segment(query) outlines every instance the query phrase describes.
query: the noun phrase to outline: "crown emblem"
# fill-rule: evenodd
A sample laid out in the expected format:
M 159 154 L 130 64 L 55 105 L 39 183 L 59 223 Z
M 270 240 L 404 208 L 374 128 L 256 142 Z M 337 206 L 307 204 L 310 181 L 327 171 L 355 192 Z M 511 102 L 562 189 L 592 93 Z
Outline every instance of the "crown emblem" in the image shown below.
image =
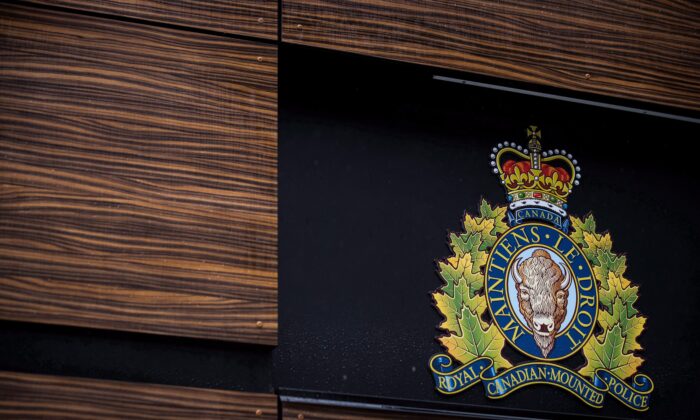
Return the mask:
M 498 175 L 508 194 L 509 222 L 513 226 L 525 220 L 538 219 L 550 222 L 566 232 L 569 226 L 567 207 L 567 199 L 574 186 L 579 186 L 581 175 L 577 160 L 569 153 L 558 149 L 543 151 L 541 145 L 541 130 L 535 126 L 529 126 L 527 130 L 528 143 L 526 148 L 511 142 L 501 143 L 494 147 L 490 156 L 494 174 Z
M 451 255 L 436 263 L 442 285 L 432 293 L 432 303 L 442 316 L 437 339 L 445 352 L 433 355 L 429 363 L 436 389 L 440 394 L 455 395 L 481 383 L 486 398 L 497 400 L 530 385 L 550 385 L 567 391 L 591 407 L 600 408 L 610 396 L 634 411 L 647 411 L 654 384 L 650 377 L 637 371 L 645 361 L 641 356 L 642 345 L 637 341 L 648 320 L 633 306 L 639 289 L 625 277 L 624 255 L 613 252 L 610 234 L 597 232 L 593 214 L 582 219 L 568 214 L 567 200 L 573 188 L 579 185 L 581 176 L 577 161 L 564 150 L 542 150 L 540 129 L 531 125 L 527 130 L 527 144 L 501 143 L 491 153 L 492 170 L 507 190 L 508 206 L 492 205 L 482 199 L 477 215 L 464 214 L 461 232 L 449 233 Z M 585 364 L 570 368 L 584 358 Z M 509 359 L 517 350 L 519 359 Z

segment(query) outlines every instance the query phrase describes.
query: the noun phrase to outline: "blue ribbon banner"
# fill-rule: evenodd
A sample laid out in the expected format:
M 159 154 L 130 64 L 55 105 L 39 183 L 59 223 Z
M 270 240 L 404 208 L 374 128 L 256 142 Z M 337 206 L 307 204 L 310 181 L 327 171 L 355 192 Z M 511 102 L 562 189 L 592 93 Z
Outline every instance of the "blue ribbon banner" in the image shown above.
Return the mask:
M 537 220 L 547 222 L 553 225 L 565 233 L 568 233 L 570 225 L 570 221 L 568 217 L 563 217 L 557 213 L 540 207 L 523 207 L 513 211 L 509 210 L 507 213 L 509 226 L 515 226 L 530 220 Z
M 626 406 L 637 411 L 646 411 L 649 407 L 649 400 L 654 384 L 647 375 L 637 374 L 630 385 L 608 370 L 596 369 L 592 383 L 576 372 L 565 367 L 546 362 L 527 362 L 498 373 L 493 368 L 493 360 L 487 357 L 481 357 L 455 368 L 452 359 L 447 354 L 437 354 L 431 358 L 430 365 L 437 391 L 444 394 L 457 394 L 481 382 L 488 398 L 495 399 L 502 398 L 519 389 L 529 385 L 542 384 L 556 386 L 566 390 L 592 407 L 601 408 L 606 394 L 610 394 Z

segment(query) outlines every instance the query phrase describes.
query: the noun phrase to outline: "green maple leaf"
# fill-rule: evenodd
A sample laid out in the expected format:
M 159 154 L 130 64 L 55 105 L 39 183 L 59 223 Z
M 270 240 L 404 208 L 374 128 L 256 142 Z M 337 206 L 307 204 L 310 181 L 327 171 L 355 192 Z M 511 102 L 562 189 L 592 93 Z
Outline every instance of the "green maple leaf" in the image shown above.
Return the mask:
M 483 241 L 481 239 L 481 233 L 467 234 L 462 234 L 458 235 L 453 233 L 450 236 L 450 244 L 452 249 L 456 256 L 461 258 L 464 254 L 469 253 L 471 256 L 473 266 L 472 267 L 472 272 L 478 272 L 483 265 L 485 265 L 488 255 L 482 248 Z
M 598 322 L 604 328 L 604 333 L 588 341 L 583 348 L 587 363 L 578 371 L 584 375 L 592 376 L 596 368 L 605 368 L 612 371 L 624 379 L 634 374 L 644 360 L 632 352 L 642 349 L 637 339 L 644 329 L 646 318 L 638 314 L 638 310 L 633 306 L 638 298 L 638 288 L 623 276 L 626 270 L 626 257 L 612 252 L 612 241 L 609 234 L 602 235 L 595 232 L 595 220 L 590 215 L 585 221 L 572 217 L 573 230 L 571 237 L 580 244 L 585 255 L 592 265 L 595 278 L 600 281 Z
M 627 306 L 622 301 L 619 296 L 616 296 L 613 303 L 610 311 L 603 310 L 599 311 L 598 321 L 605 330 L 612 329 L 615 325 L 619 325 L 624 340 L 623 353 L 627 353 L 636 350 L 642 350 L 641 345 L 636 341 L 638 336 L 642 333 L 647 319 L 641 316 L 630 316 Z
M 632 316 L 637 315 L 638 311 L 633 305 L 638 298 L 638 286 L 633 286 L 635 287 L 630 287 L 626 289 L 621 293 L 617 295 L 623 303 L 627 311 L 627 316 Z
M 627 311 L 627 315 L 631 317 L 638 313 L 637 309 L 633 307 L 638 298 L 638 286 L 632 286 L 630 282 L 622 276 L 618 276 L 613 273 L 608 273 L 606 284 L 607 288 L 599 290 L 599 301 L 601 305 L 608 309 L 612 309 L 615 298 L 619 298 Z
M 612 241 L 609 234 L 601 235 L 594 232 L 591 233 L 583 231 L 584 245 L 582 249 L 585 255 L 593 265 L 599 266 L 603 265 L 598 258 L 598 252 L 601 250 L 610 252 L 612 245 Z
M 448 262 L 438 262 L 438 268 L 439 266 L 438 272 L 440 276 L 444 281 L 444 285 L 443 290 L 447 292 L 448 294 L 453 295 L 454 284 L 455 286 L 461 277 L 464 268 L 463 264 L 461 267 L 458 262 L 455 266 L 448 259 Z
M 466 253 L 473 253 L 478 251 L 481 244 L 481 235 L 477 233 L 475 234 L 460 234 L 450 233 L 450 245 L 455 255 L 460 257 Z
M 444 318 L 443 322 L 440 324 L 440 328 L 455 333 L 459 333 L 460 329 L 458 321 L 458 316 L 461 312 L 464 300 L 464 290 L 468 292 L 468 288 L 463 288 L 464 282 L 460 282 L 459 286 L 453 286 L 452 289 L 451 294 L 446 291 L 444 286 L 441 292 L 437 292 L 433 293 L 434 302 L 439 311 L 443 314 Z
M 590 261 L 593 266 L 594 277 L 600 281 L 603 288 L 607 288 L 607 282 L 608 274 L 611 272 L 619 276 L 623 275 L 626 270 L 626 257 L 622 255 L 618 255 L 612 252 L 612 241 L 609 234 L 602 235 L 584 230 L 584 226 L 580 228 L 582 229 L 572 233 L 572 237 L 576 237 L 576 240 L 581 240 L 582 249 L 586 258 Z M 589 220 L 593 217 L 589 215 Z M 580 221 L 575 223 L 581 223 Z
M 583 232 L 593 233 L 595 232 L 596 224 L 593 216 L 589 215 L 584 221 L 576 217 L 572 216 L 570 218 L 573 229 L 574 228 L 570 235 L 573 240 L 582 247 L 584 244 L 584 239 Z
M 468 308 L 464 306 L 459 319 L 460 333 L 438 338 L 440 342 L 455 359 L 464 364 L 482 356 L 489 357 L 494 360 L 495 369 L 503 368 L 507 368 L 512 365 L 500 355 L 505 342 L 504 337 L 500 334 L 495 326 L 489 325 L 484 329 L 485 323 L 473 312 Z
M 606 268 L 608 272 L 612 272 L 618 276 L 621 276 L 626 270 L 626 257 L 622 255 L 618 255 L 613 253 L 609 250 L 601 250 L 599 249 L 597 253 L 597 258 L 601 265 L 601 266 Z
M 494 220 L 494 227 L 489 233 L 489 241 L 484 241 L 487 248 L 489 248 L 494 245 L 496 237 L 508 229 L 508 225 L 506 221 L 506 206 L 501 206 L 491 207 L 485 199 L 482 199 L 480 207 L 480 213 L 482 218 Z M 490 242 L 490 238 L 494 238 L 494 242 Z
M 596 253 L 596 258 L 597 264 L 595 264 L 593 268 L 596 279 L 600 280 L 603 288 L 608 288 L 607 281 L 610 272 L 618 276 L 623 275 L 626 270 L 626 257 L 614 254 L 610 250 L 598 249 Z
M 470 253 L 466 253 L 459 257 L 451 257 L 446 262 L 439 262 L 439 273 L 444 281 L 444 286 L 432 294 L 435 305 L 444 318 L 439 327 L 451 332 L 460 333 L 458 319 L 465 305 L 480 316 L 486 308 L 485 298 L 477 295 L 478 290 L 483 288 L 484 278 L 480 271 L 474 272 Z
M 487 304 L 485 296 L 477 294 L 472 297 L 465 298 L 464 303 L 464 307 L 469 310 L 473 313 L 477 315 L 477 317 L 480 321 L 483 329 L 488 328 L 489 324 L 482 319 L 483 315 L 487 308 Z
M 491 233 L 495 227 L 495 221 L 491 219 L 479 217 L 473 217 L 467 213 L 463 222 L 464 232 L 470 235 L 478 233 L 481 235 L 481 240 L 485 243 L 481 245 L 481 249 L 486 249 L 489 245 L 495 243 L 496 236 Z
M 439 274 L 445 283 L 443 290 L 451 296 L 453 296 L 453 287 L 461 282 L 459 281 L 464 281 L 471 291 L 472 295 L 476 294 L 483 287 L 484 281 L 484 277 L 479 270 L 474 268 L 472 261 L 471 254 L 467 253 L 459 257 L 451 257 L 445 262 L 439 262 Z
M 484 288 L 484 277 L 480 268 L 486 263 L 487 255 L 486 251 L 495 243 L 498 235 L 506 231 L 508 227 L 504 220 L 506 207 L 492 207 L 483 199 L 480 208 L 480 217 L 473 217 L 466 213 L 464 220 L 464 233 L 450 233 L 450 245 L 455 255 L 446 260 L 438 263 L 438 272 L 444 282 L 443 286 L 433 294 L 435 306 L 445 319 L 439 327 L 449 332 L 447 336 L 440 337 L 439 340 L 452 356 L 463 364 L 483 356 L 492 358 L 497 369 L 511 367 L 510 363 L 500 355 L 505 343 L 505 339 L 494 325 L 482 320 L 487 308 L 486 298 L 478 292 Z
M 469 285 L 464 278 L 460 278 L 456 285 L 451 282 L 442 287 L 440 291 L 433 293 L 435 305 L 445 318 L 439 327 L 448 331 L 459 334 L 460 328 L 458 321 L 464 305 L 476 313 L 481 315 L 486 308 L 485 298 L 476 295 L 470 296 L 470 290 Z
M 601 368 L 608 370 L 615 374 L 622 379 L 626 379 L 635 373 L 644 360 L 631 353 L 624 353 L 625 339 L 622 335 L 622 331 L 619 325 L 615 325 L 610 329 L 605 332 L 601 341 L 592 338 L 584 345 L 583 349 L 587 362 L 579 371 L 582 375 L 592 377 L 596 369 Z

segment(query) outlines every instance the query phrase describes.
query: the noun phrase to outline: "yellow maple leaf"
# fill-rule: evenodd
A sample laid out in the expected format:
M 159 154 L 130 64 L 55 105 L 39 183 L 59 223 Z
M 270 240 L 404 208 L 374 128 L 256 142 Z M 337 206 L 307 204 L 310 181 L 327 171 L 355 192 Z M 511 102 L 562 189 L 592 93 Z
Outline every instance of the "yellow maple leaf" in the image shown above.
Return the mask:
M 474 269 L 474 265 L 472 262 L 472 255 L 468 253 L 458 257 L 454 257 L 448 258 L 447 263 L 443 262 L 439 262 L 439 273 L 440 275 L 446 283 L 453 282 L 454 285 L 457 285 L 461 279 L 465 281 L 466 285 L 472 292 L 474 294 L 483 287 L 484 281 L 484 277 L 478 269 Z
M 592 264 L 600 266 L 601 264 L 598 258 L 599 251 L 610 251 L 612 247 L 612 241 L 609 234 L 601 235 L 594 232 L 584 232 L 582 234 L 584 243 L 582 249 L 587 259 L 592 262 Z
M 465 281 L 461 280 L 455 287 L 452 296 L 442 291 L 437 291 L 433 293 L 435 305 L 443 316 L 445 320 L 438 326 L 449 332 L 459 335 L 461 334 L 459 322 L 463 307 L 470 309 L 481 321 L 483 328 L 485 328 L 489 325 L 481 318 L 488 307 L 484 295 L 476 294 L 471 297 L 469 287 Z
M 433 295 L 435 305 L 444 318 L 439 327 L 449 332 L 458 333 L 460 332 L 457 314 L 461 312 L 462 302 L 461 297 L 450 296 L 443 292 L 434 292 Z
M 608 285 L 610 290 L 615 290 L 618 294 L 631 285 L 631 282 L 622 275 L 619 276 L 612 272 L 610 272 L 608 276 Z
M 581 246 L 584 246 L 584 232 L 593 233 L 595 232 L 595 221 L 592 215 L 588 215 L 588 217 L 584 220 L 574 216 L 571 216 L 570 218 L 573 229 L 570 236 L 575 242 Z
M 596 250 L 601 249 L 610 251 L 612 247 L 612 241 L 611 237 L 609 233 L 602 235 L 595 233 L 584 232 L 583 235 L 585 241 L 590 248 Z
M 579 371 L 581 374 L 592 378 L 596 369 L 601 368 L 605 369 L 613 373 L 622 379 L 625 379 L 633 375 L 643 363 L 643 359 L 631 353 L 624 352 L 624 346 L 625 340 L 619 325 L 615 325 L 604 333 L 601 340 L 592 338 L 584 345 L 583 350 L 585 356 L 587 360 L 585 365 Z
M 477 358 L 484 356 L 489 357 L 494 360 L 495 369 L 511 367 L 511 363 L 501 356 L 501 352 L 506 340 L 499 332 L 495 326 L 491 325 L 484 327 L 484 324 L 477 315 L 464 306 L 459 321 L 461 334 L 451 334 L 447 336 L 438 338 L 450 355 L 463 364 L 468 363 Z
M 634 305 L 638 297 L 638 287 L 633 285 L 624 275 L 626 268 L 626 257 L 612 252 L 612 240 L 610 234 L 599 234 L 595 232 L 595 219 L 590 215 L 583 221 L 575 217 L 570 218 L 575 231 L 570 236 L 580 244 L 585 255 L 592 265 L 595 278 L 600 282 L 598 322 L 603 328 L 604 332 L 596 337 L 592 338 L 584 345 L 583 350 L 587 362 L 578 372 L 591 378 L 596 368 L 606 368 L 624 379 L 635 373 L 644 360 L 634 354 L 634 350 L 641 350 L 641 345 L 636 341 L 644 329 L 646 318 L 639 314 Z
M 465 219 L 463 224 L 466 232 L 471 234 L 476 233 L 480 233 L 483 239 L 484 238 L 490 235 L 495 239 L 495 235 L 491 235 L 491 231 L 494 229 L 495 223 L 494 219 L 478 217 L 475 218 L 468 214 L 465 214 Z
M 630 308 L 636 301 L 638 297 L 638 286 L 632 286 L 631 282 L 623 276 L 618 276 L 611 272 L 607 272 L 607 279 L 599 290 L 599 302 L 608 309 L 612 309 L 612 305 L 614 301 L 615 297 L 620 297 L 623 304 L 627 305 Z M 636 309 L 628 309 L 629 314 L 632 315 L 637 313 Z
M 483 315 L 487 308 L 487 304 L 485 296 L 477 294 L 472 297 L 466 298 L 463 305 L 476 315 L 480 321 L 483 328 L 486 329 L 489 324 L 482 319 Z
M 467 253 L 459 257 L 452 257 L 447 259 L 447 263 L 443 262 L 439 263 L 440 269 L 439 273 L 445 282 L 444 286 L 432 294 L 437 308 L 444 318 L 439 328 L 459 334 L 460 331 L 458 321 L 463 306 L 468 307 L 481 317 L 486 308 L 485 297 L 476 294 L 484 285 L 484 276 L 479 272 L 473 273 L 472 268 L 471 255 Z
M 480 213 L 482 218 L 492 220 L 494 224 L 485 242 L 486 247 L 491 247 L 495 242 L 497 235 L 507 231 L 509 227 L 506 221 L 506 216 L 507 206 L 501 206 L 491 207 L 485 199 L 483 199 L 480 208 Z

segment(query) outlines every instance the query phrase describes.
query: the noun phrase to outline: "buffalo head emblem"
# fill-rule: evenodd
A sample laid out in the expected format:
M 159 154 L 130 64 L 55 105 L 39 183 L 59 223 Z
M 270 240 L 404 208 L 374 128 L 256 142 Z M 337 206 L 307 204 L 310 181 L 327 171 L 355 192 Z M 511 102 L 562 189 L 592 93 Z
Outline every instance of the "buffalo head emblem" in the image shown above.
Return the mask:
M 568 289 L 571 283 L 572 276 L 565 264 L 555 262 L 546 250 L 538 249 L 529 257 L 521 262 L 521 258 L 517 258 L 511 271 L 515 281 L 520 312 L 524 317 L 533 332 L 533 337 L 545 358 L 554 346 L 556 335 L 566 315 L 568 298 Z

